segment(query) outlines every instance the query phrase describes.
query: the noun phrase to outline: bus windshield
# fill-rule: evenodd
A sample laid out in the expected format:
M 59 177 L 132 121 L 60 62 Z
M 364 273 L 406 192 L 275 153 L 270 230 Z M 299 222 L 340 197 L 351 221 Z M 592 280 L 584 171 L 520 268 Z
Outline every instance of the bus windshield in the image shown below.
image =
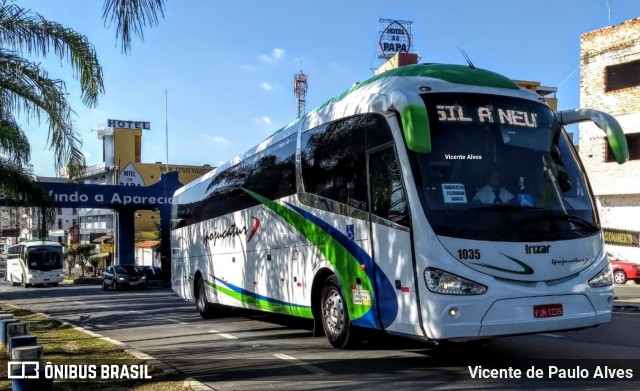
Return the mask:
M 431 153 L 409 152 L 413 174 L 425 213 L 436 234 L 458 238 L 497 241 L 535 241 L 569 239 L 595 235 L 599 230 L 599 223 L 588 183 L 569 138 L 557 121 L 552 111 L 544 104 L 522 99 L 481 94 L 450 94 L 423 94 L 428 114 L 432 147 Z
M 62 269 L 62 263 L 61 250 L 59 247 L 49 246 L 33 246 L 27 248 L 27 266 L 30 270 L 49 271 L 57 269 Z

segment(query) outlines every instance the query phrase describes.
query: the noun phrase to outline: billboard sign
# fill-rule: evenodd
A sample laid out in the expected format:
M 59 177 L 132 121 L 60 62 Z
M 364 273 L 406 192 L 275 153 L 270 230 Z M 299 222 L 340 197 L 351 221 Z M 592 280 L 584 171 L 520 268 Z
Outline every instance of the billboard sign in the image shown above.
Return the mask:
M 624 230 L 608 228 L 602 228 L 604 236 L 604 240 L 606 244 L 624 246 L 636 247 L 640 245 L 640 232 L 636 231 Z

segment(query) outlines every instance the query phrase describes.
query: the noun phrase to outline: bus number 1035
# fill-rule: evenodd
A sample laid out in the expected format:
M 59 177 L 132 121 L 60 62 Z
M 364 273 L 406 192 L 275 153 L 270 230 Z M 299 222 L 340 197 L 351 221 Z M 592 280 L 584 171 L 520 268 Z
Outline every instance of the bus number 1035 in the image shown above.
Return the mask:
M 459 249 L 458 251 L 458 255 L 459 259 L 480 259 L 481 257 L 480 250 L 478 249 Z

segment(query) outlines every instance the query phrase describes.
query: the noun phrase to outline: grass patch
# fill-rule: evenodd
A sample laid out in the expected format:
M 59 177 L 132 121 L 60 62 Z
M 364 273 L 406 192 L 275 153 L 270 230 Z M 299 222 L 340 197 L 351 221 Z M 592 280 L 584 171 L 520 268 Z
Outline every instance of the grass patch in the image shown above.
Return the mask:
M 105 364 L 131 365 L 138 364 L 145 364 L 144 360 L 140 360 L 127 353 L 119 346 L 71 327 L 47 316 L 22 309 L 6 309 L 6 311 L 13 314 L 14 318 L 30 323 L 30 333 L 37 337 L 38 344 L 43 346 L 44 350 L 43 363 L 49 361 L 55 365 L 66 364 L 89 365 L 98 365 L 98 378 L 100 378 L 100 365 Z M 173 391 L 184 390 L 184 375 L 163 371 L 149 364 L 149 374 L 153 379 L 133 380 L 104 380 L 100 379 L 78 380 L 55 380 L 53 389 L 74 391 L 89 390 L 106 390 Z M 12 384 L 7 378 L 7 353 L 5 349 L 0 355 L 0 390 L 11 390 Z

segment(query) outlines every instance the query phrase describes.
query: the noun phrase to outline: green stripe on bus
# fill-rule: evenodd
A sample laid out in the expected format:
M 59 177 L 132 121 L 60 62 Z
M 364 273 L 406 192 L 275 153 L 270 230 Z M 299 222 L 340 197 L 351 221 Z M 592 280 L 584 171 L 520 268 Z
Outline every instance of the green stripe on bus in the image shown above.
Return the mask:
M 206 281 L 206 284 L 215 289 L 219 292 L 239 301 L 250 305 L 256 308 L 273 312 L 307 318 L 312 319 L 313 317 L 312 312 L 310 307 L 301 307 L 288 305 L 281 303 L 277 303 L 255 297 L 248 296 L 212 282 Z
M 343 287 L 343 292 L 349 310 L 349 314 L 352 320 L 356 320 L 366 314 L 371 309 L 371 304 L 354 305 L 350 286 L 356 284 L 349 281 L 360 279 L 361 290 L 372 292 L 372 283 L 364 271 L 360 270 L 359 265 L 357 261 L 346 248 L 336 241 L 331 235 L 296 212 L 247 189 L 242 189 L 279 216 L 299 232 L 317 248 L 332 265 Z

